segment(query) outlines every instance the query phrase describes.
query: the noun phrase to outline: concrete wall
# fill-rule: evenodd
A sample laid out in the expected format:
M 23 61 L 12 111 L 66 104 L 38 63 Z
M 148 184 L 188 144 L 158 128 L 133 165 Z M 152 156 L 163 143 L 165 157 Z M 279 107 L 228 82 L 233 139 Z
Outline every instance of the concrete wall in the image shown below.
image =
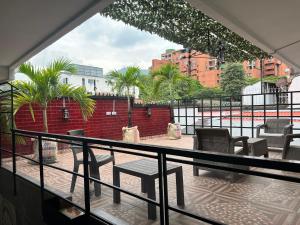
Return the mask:
M 0 222 L 5 220 L 9 223 L 0 225 L 44 225 L 42 218 L 41 203 L 40 192 L 38 188 L 26 181 L 17 177 L 16 181 L 17 193 L 18 194 L 14 195 L 13 190 L 13 178 L 12 173 L 0 168 L 0 210 L 1 208 L 0 217 Z

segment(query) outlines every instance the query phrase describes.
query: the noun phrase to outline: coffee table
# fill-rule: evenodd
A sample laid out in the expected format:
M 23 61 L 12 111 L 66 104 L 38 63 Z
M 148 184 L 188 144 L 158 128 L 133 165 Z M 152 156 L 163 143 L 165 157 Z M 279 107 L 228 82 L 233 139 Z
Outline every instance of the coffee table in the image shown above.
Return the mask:
M 268 157 L 268 153 L 267 140 L 263 138 L 249 138 L 248 140 L 249 154 L 249 155 L 254 156 L 261 156 Z M 242 146 L 242 142 L 237 142 L 238 147 L 239 146 Z
M 147 196 L 149 199 L 156 200 L 156 196 L 155 179 L 159 178 L 158 166 L 158 162 L 156 160 L 146 159 L 140 159 L 142 160 L 137 160 L 113 166 L 113 182 L 114 186 L 120 187 L 120 172 L 141 178 L 141 189 L 143 193 L 147 193 Z M 169 163 L 167 165 L 167 175 L 174 173 L 176 174 L 176 183 L 177 201 L 177 205 L 184 207 L 184 194 L 183 177 L 182 166 L 177 165 Z M 156 219 L 156 207 L 154 204 L 148 203 L 148 219 L 152 219 L 152 220 Z M 113 199 L 114 203 L 120 203 L 121 198 L 120 191 L 114 189 L 113 194 Z

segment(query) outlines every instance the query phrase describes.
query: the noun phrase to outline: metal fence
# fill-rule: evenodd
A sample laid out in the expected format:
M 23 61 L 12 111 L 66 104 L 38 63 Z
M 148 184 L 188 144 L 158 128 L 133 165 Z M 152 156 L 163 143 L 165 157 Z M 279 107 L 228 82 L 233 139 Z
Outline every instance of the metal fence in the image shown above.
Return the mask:
M 22 177 L 21 173 L 17 172 L 23 168 L 17 168 L 16 156 L 37 163 L 39 167 L 40 182 L 39 186 L 41 194 L 42 206 L 44 206 L 44 195 L 45 191 L 52 192 L 46 188 L 44 180 L 45 172 L 45 166 L 63 172 L 76 175 L 83 178 L 84 184 L 84 208 L 67 199 L 64 200 L 84 211 L 86 217 L 93 216 L 108 224 L 114 224 L 99 215 L 94 215 L 91 210 L 90 190 L 89 192 L 90 181 L 93 181 L 117 191 L 124 193 L 133 197 L 144 201 L 158 207 L 160 211 L 160 225 L 169 225 L 169 212 L 173 211 L 209 224 L 224 224 L 204 215 L 198 215 L 190 212 L 184 209 L 172 206 L 169 201 L 167 166 L 168 161 L 193 166 L 197 166 L 239 173 L 300 183 L 300 176 L 282 175 L 279 173 L 264 172 L 257 170 L 246 170 L 219 165 L 215 165 L 211 162 L 220 162 L 235 165 L 241 165 L 269 169 L 276 171 L 300 172 L 299 163 L 289 161 L 259 158 L 247 156 L 242 156 L 203 152 L 177 148 L 173 148 L 140 144 L 131 144 L 118 141 L 107 140 L 65 135 L 62 135 L 31 131 L 12 129 L 11 136 L 12 144 L 10 150 L 0 146 L 1 153 L 5 153 L 10 155 L 12 160 L 13 168 L 12 172 L 14 177 L 13 181 L 14 193 L 18 195 L 16 187 L 16 176 Z M 93 148 L 139 156 L 153 159 L 157 162 L 159 186 L 159 201 L 155 200 L 138 195 L 117 185 L 112 185 L 90 176 L 89 171 L 89 157 L 88 146 Z M 79 146 L 83 149 L 83 155 L 84 167 L 83 174 L 78 173 L 53 165 L 43 163 L 43 146 L 41 142 L 45 140 L 52 141 L 68 144 L 75 144 Z M 16 152 L 16 139 L 21 136 L 27 138 L 35 138 L 38 142 L 39 157 L 37 161 Z M 193 158 L 199 158 L 208 163 L 203 163 L 192 161 Z M 13 112 L 13 105 L 10 110 Z
M 216 98 L 203 98 L 199 99 L 177 100 L 174 105 L 174 118 L 175 122 L 180 123 L 184 134 L 195 134 L 195 128 L 203 127 L 218 128 L 228 128 L 233 135 L 245 135 L 254 137 L 256 126 L 259 124 L 265 123 L 268 118 L 289 118 L 292 124 L 294 125 L 293 129 L 297 134 L 300 130 L 300 126 L 296 123 L 300 121 L 300 92 L 280 92 L 276 92 L 259 94 L 253 94 L 234 96 L 224 96 Z

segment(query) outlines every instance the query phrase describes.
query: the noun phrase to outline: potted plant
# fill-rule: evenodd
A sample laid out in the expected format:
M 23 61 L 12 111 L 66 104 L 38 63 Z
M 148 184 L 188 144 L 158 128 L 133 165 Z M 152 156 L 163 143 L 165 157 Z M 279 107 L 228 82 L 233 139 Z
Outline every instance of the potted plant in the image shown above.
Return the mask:
M 14 95 L 14 116 L 22 106 L 28 105 L 33 121 L 35 121 L 33 105 L 37 105 L 41 108 L 42 112 L 43 124 L 44 132 L 48 132 L 47 110 L 50 102 L 55 99 L 64 97 L 68 97 L 79 104 L 84 121 L 94 113 L 95 102 L 89 96 L 84 88 L 71 86 L 70 84 L 64 84 L 60 82 L 60 76 L 63 71 L 74 73 L 76 69 L 69 60 L 61 58 L 54 61 L 44 68 L 39 68 L 35 67 L 30 63 L 25 63 L 19 66 L 19 72 L 25 74 L 29 79 L 29 81 L 16 81 L 13 83 L 16 87 L 18 91 Z M 57 142 L 44 140 L 42 144 L 43 146 L 43 159 L 45 163 L 52 163 L 56 161 L 57 151 Z M 36 140 L 34 143 L 34 158 L 38 160 L 38 146 Z
M 125 94 L 127 98 L 128 118 L 128 122 L 127 126 L 122 129 L 123 136 L 123 140 L 125 141 L 132 142 L 139 142 L 139 132 L 136 125 L 134 128 L 132 125 L 132 103 L 131 101 L 132 97 L 131 92 L 134 88 L 139 86 L 140 68 L 136 67 L 131 66 L 133 67 L 128 67 L 126 71 L 123 73 L 119 71 L 111 71 L 107 76 L 107 83 L 111 86 L 113 91 L 117 92 L 119 94 Z

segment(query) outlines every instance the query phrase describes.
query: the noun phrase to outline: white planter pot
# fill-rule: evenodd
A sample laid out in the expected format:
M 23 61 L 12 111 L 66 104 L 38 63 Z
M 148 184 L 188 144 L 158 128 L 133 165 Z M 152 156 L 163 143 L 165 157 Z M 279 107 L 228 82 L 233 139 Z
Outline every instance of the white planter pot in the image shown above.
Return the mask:
M 43 163 L 49 164 L 51 163 L 55 163 L 57 160 L 57 156 L 58 146 L 56 141 L 44 140 L 42 142 L 42 149 Z M 35 139 L 33 142 L 34 157 L 34 160 L 39 161 L 38 140 Z
M 140 135 L 138 129 L 138 127 L 136 126 L 132 127 L 129 127 L 131 128 L 125 127 L 123 127 L 122 130 L 123 137 L 123 141 L 128 142 L 135 143 L 139 143 L 140 141 Z
M 168 138 L 173 140 L 180 139 L 182 135 L 181 132 L 181 128 L 180 124 L 176 123 L 172 124 L 173 123 L 168 123 L 168 127 L 167 134 Z

